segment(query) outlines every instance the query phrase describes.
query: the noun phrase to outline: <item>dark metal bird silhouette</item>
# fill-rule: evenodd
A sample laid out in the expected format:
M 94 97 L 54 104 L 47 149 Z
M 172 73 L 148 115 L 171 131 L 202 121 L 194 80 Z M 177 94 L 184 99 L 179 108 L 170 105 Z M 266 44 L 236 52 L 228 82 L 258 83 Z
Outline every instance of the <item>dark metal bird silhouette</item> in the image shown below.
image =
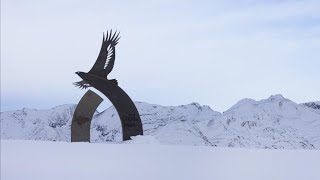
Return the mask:
M 111 29 L 110 32 L 107 31 L 106 36 L 103 33 L 103 39 L 100 52 L 97 59 L 95 63 L 91 69 L 88 73 L 108 80 L 117 84 L 118 84 L 116 79 L 110 79 L 112 80 L 107 79 L 108 74 L 111 72 L 114 66 L 115 58 L 115 46 L 117 45 L 118 41 L 120 39 L 119 35 L 121 33 L 116 31 L 113 35 Z M 80 88 L 85 89 L 92 86 L 90 84 L 83 80 L 81 81 L 72 83 L 76 86 Z M 76 74 L 77 74 L 81 73 L 80 72 L 79 70 Z

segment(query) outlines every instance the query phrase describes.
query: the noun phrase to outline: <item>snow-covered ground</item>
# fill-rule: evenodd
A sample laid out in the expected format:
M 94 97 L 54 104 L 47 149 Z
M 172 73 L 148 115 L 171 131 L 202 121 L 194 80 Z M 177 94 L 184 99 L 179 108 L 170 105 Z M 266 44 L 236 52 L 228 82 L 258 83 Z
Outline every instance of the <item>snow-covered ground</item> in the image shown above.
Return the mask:
M 206 146 L 160 145 L 150 136 L 145 137 L 138 137 L 130 142 L 119 144 L 77 143 L 41 141 L 11 140 L 1 140 L 1 180 L 56 180 L 60 179 L 77 180 L 100 180 L 104 179 L 119 180 L 137 179 L 142 180 L 162 180 L 166 179 L 183 180 L 270 180 L 320 180 L 320 150 L 286 150 L 222 148 Z

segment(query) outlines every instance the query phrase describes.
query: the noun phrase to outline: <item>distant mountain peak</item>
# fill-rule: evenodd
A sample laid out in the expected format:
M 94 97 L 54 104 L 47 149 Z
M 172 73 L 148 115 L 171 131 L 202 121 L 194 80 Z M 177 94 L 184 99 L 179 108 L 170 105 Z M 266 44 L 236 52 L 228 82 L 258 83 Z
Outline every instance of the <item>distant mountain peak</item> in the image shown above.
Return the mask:
M 275 94 L 277 95 L 272 95 L 267 99 L 270 101 L 275 101 L 284 100 L 285 98 L 280 94 Z
M 253 99 L 247 98 L 245 98 L 239 101 L 228 110 L 227 111 L 234 109 L 235 109 L 246 106 L 251 106 L 257 103 L 257 101 Z

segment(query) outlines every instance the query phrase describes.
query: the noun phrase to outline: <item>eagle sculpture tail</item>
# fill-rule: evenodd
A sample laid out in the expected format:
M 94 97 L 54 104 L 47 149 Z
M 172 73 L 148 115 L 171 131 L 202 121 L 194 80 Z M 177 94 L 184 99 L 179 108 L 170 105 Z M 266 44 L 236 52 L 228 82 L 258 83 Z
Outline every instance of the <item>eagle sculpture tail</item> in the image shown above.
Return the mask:
M 78 87 L 82 89 L 85 89 L 89 87 L 91 87 L 91 85 L 85 81 L 83 80 L 81 81 L 72 83 L 74 84 L 72 85 L 76 85 L 74 86 Z

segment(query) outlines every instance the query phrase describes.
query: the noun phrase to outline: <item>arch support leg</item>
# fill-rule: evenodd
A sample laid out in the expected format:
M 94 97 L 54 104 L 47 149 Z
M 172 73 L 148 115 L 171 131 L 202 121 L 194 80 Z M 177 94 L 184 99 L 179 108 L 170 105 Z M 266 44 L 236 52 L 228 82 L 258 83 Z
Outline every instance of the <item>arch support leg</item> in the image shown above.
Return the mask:
M 88 90 L 81 99 L 78 104 L 75 110 L 72 121 L 71 128 L 71 142 L 90 142 L 90 127 L 92 119 L 93 116 L 97 108 L 103 100 L 99 95 L 90 90 Z

